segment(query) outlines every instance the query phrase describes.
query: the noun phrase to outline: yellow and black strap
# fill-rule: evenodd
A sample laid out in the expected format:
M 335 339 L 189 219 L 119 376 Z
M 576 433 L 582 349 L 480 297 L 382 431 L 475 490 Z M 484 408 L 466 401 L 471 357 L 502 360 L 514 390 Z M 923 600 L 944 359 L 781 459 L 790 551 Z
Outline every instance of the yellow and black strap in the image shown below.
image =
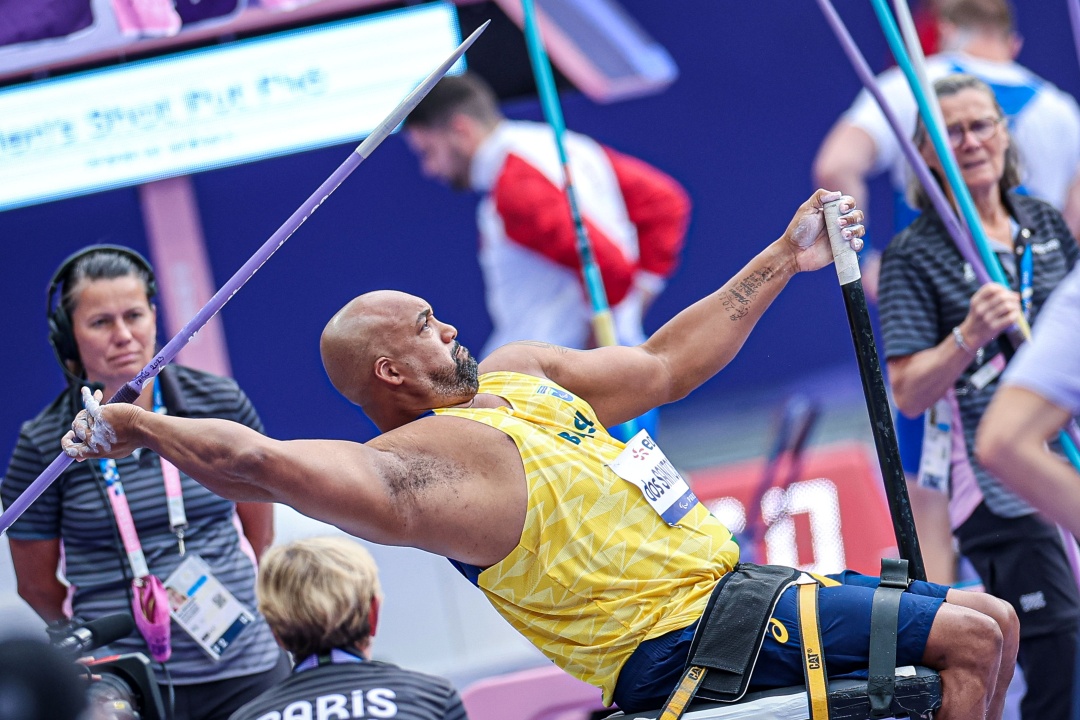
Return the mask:
M 707 671 L 707 667 L 691 665 L 687 668 L 675 689 L 665 704 L 658 720 L 680 720 L 688 705 L 695 695 L 705 677 Z
M 818 613 L 818 583 L 809 578 L 801 579 L 798 590 L 798 607 L 804 670 L 810 713 L 810 720 L 829 720 L 828 691 L 825 663 Z

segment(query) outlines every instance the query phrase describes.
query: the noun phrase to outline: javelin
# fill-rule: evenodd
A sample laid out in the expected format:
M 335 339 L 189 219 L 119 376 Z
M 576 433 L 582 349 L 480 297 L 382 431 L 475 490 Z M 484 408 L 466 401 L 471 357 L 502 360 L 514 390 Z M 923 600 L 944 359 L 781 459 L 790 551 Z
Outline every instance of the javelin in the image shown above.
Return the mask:
M 894 8 L 896 12 L 896 17 L 900 26 L 909 55 L 912 60 L 919 84 L 929 101 L 929 105 L 935 119 L 940 127 L 945 125 L 939 102 L 932 88 L 926 69 L 925 57 L 909 6 L 906 0 L 894 0 Z
M 947 200 L 941 188 L 913 143 L 901 127 L 895 112 L 884 97 L 868 64 L 833 6 L 829 0 L 817 0 L 830 26 L 836 35 L 864 86 L 875 98 L 894 134 L 906 159 L 912 168 L 964 260 L 971 266 L 980 284 L 994 281 L 982 259 L 969 232 L 960 223 L 953 207 Z M 1065 452 L 1074 466 L 1080 469 L 1080 432 L 1075 423 L 1070 423 L 1064 434 L 1062 445 Z M 991 266 L 1000 271 L 1000 265 Z
M 903 35 L 909 56 L 912 61 L 917 78 L 923 93 L 927 97 L 930 110 L 938 126 L 943 128 L 945 125 L 939 101 L 928 76 L 924 53 L 907 0 L 894 0 L 893 4 L 896 17 Z M 959 219 L 961 223 L 966 223 L 962 215 Z
M 572 179 L 569 162 L 563 139 L 565 125 L 555 86 L 551 65 L 545 50 L 536 20 L 533 0 L 522 0 L 524 19 L 524 30 L 532 67 L 544 114 L 553 131 L 555 142 L 565 181 L 564 191 L 567 198 L 575 231 L 577 252 L 581 263 L 585 288 L 591 304 L 593 330 L 599 346 L 612 346 L 617 344 L 614 325 L 602 279 L 585 226 L 578 207 L 576 191 Z
M 490 21 L 483 24 L 464 41 L 419 85 L 394 108 L 350 155 L 213 296 L 196 314 L 154 357 L 135 378 L 120 388 L 108 403 L 135 401 L 141 393 L 143 386 L 160 372 L 211 318 L 215 316 L 222 308 L 276 251 L 405 118 L 459 59 L 488 25 Z M 0 516 L 0 536 L 4 533 L 74 460 L 62 452 L 21 495 Z
M 1009 287 L 1008 281 L 996 257 L 990 249 L 989 241 L 982 226 L 969 191 L 963 179 L 942 127 L 938 125 L 930 106 L 930 101 L 920 84 L 914 67 L 904 48 L 896 22 L 884 0 L 871 0 L 890 47 L 913 92 L 926 128 L 939 158 L 957 203 L 985 266 L 994 281 Z M 1025 319 L 1018 323 L 1025 337 L 1030 337 L 1030 328 Z
M 992 281 L 980 258 L 969 233 L 959 223 L 956 213 L 931 173 L 925 161 L 903 129 L 894 110 L 884 97 L 869 65 L 829 0 L 816 0 L 864 86 L 876 100 L 896 138 L 905 157 L 924 188 L 930 200 L 964 259 L 971 265 L 980 283 L 984 284 Z

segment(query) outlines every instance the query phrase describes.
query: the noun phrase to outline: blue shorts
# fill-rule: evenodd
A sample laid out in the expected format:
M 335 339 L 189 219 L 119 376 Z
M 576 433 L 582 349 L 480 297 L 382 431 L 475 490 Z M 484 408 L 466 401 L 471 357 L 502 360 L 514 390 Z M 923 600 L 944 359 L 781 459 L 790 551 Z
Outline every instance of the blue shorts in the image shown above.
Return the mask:
M 829 576 L 843 585 L 819 588 L 819 616 L 827 670 L 830 678 L 865 678 L 867 673 L 871 606 L 878 578 L 847 571 Z M 623 665 L 614 693 L 614 701 L 623 711 L 634 712 L 660 707 L 674 689 L 684 670 L 697 622 L 690 626 L 642 643 Z M 755 690 L 804 684 L 797 606 L 797 590 L 793 586 L 782 594 L 751 677 L 750 688 Z M 897 666 L 921 664 L 931 626 L 949 587 L 916 580 L 901 598 L 898 626 Z

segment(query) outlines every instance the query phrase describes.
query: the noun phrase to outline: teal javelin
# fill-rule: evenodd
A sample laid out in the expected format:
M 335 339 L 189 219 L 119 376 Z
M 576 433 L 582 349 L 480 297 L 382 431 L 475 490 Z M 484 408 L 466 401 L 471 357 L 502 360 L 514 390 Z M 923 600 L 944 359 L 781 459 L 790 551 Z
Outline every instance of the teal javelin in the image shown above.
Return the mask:
M 545 118 L 552 129 L 559 158 L 563 170 L 565 183 L 564 188 L 575 230 L 577 252 L 582 266 L 582 275 L 593 313 L 592 322 L 595 338 L 599 346 L 612 346 L 617 344 L 614 324 L 600 272 L 580 213 L 563 138 L 566 128 L 556 90 L 552 69 L 538 28 L 533 0 L 522 0 L 524 23 L 524 31 L 532 68 Z M 631 419 L 611 430 L 627 440 L 638 432 L 640 425 L 637 419 Z
M 563 139 L 565 132 L 565 125 L 555 86 L 552 69 L 538 27 L 533 0 L 522 0 L 524 19 L 524 31 L 533 72 L 545 118 L 552 128 L 559 157 L 564 173 L 565 189 L 576 234 L 578 254 L 582 264 L 582 271 L 594 318 L 594 330 L 598 344 L 603 346 L 616 344 L 614 331 L 607 298 L 598 266 L 579 209 Z M 605 329 L 597 327 L 597 318 L 606 318 L 609 327 Z
M 940 159 L 960 211 L 972 235 L 979 253 L 990 276 L 997 283 L 1008 286 L 1008 282 L 998 259 L 990 249 L 989 242 L 976 211 L 974 204 L 946 138 L 945 130 L 937 124 L 928 97 L 924 93 L 911 59 L 907 53 L 896 22 L 885 0 L 872 0 L 873 7 L 878 17 L 891 50 L 910 85 L 929 136 Z

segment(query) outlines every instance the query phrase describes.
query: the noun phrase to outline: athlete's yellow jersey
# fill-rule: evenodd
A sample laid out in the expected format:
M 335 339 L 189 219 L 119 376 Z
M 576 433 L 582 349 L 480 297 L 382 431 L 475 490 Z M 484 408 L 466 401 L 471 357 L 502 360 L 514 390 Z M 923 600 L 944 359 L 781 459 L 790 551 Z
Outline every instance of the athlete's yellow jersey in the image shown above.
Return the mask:
M 479 392 L 501 396 L 513 406 L 490 409 L 439 409 L 435 413 L 471 419 L 501 430 L 514 439 L 522 457 L 528 486 L 528 508 L 520 543 L 505 559 L 479 573 L 478 584 L 501 615 L 558 665 L 571 674 L 602 689 L 605 702 L 609 704 L 620 668 L 640 642 L 689 625 L 700 617 L 717 580 L 732 569 L 739 556 L 730 532 L 698 502 L 673 528 L 647 503 L 640 488 L 618 476 L 608 467 L 625 447 L 599 424 L 590 405 L 550 381 L 517 373 L 499 372 L 481 375 Z

